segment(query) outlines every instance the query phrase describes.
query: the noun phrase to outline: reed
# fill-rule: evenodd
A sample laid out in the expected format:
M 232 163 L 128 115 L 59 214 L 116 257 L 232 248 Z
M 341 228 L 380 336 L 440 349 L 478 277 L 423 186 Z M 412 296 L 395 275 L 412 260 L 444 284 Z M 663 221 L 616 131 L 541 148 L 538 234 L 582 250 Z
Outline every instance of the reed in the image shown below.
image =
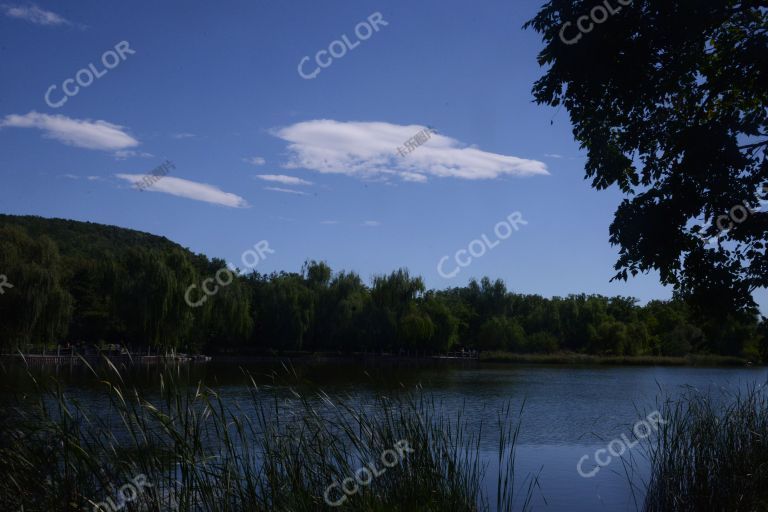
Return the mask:
M 751 387 L 744 392 L 712 394 L 689 389 L 678 399 L 666 401 L 659 409 L 666 423 L 661 425 L 657 436 L 650 438 L 644 449 L 652 470 L 647 484 L 644 510 L 649 512 L 676 511 L 704 511 L 751 512 L 768 510 L 768 390 L 764 387 Z
M 440 405 L 419 392 L 377 397 L 366 404 L 333 398 L 321 391 L 302 395 L 289 386 L 261 387 L 249 376 L 249 400 L 235 400 L 201 383 L 189 386 L 180 367 L 164 367 L 155 389 L 140 390 L 126 383 L 117 368 L 106 359 L 103 367 L 88 366 L 104 387 L 103 399 L 99 408 L 77 402 L 57 381 L 38 382 L 29 374 L 38 391 L 17 397 L 13 406 L 3 405 L 0 434 L 0 510 L 99 510 L 98 504 L 111 501 L 125 511 L 307 511 L 328 510 L 383 511 L 490 511 L 492 498 L 482 491 L 485 468 L 480 458 L 480 432 L 469 432 L 462 412 L 447 417 Z M 500 439 L 496 511 L 528 510 L 539 480 L 533 475 L 518 486 L 524 496 L 515 498 L 515 446 L 520 427 L 508 408 L 499 413 Z M 361 485 L 337 507 L 330 507 L 323 496 L 331 484 L 342 481 L 372 463 L 380 465 L 368 485 Z M 404 440 L 409 448 L 393 467 L 381 468 L 382 454 Z M 150 486 L 139 487 L 136 495 L 125 486 L 142 474 Z M 332 502 L 343 496 L 336 487 Z M 118 498 L 122 486 L 128 499 Z

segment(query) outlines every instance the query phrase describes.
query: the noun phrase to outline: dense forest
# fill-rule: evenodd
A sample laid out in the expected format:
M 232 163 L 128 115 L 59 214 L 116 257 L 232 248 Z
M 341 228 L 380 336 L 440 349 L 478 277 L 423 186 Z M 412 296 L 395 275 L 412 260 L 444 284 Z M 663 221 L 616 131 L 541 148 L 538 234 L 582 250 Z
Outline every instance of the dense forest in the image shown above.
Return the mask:
M 123 228 L 67 220 L 0 215 L 0 272 L 13 287 L 0 288 L 0 351 L 7 352 L 33 345 L 119 343 L 136 349 L 151 346 L 157 349 L 207 353 L 283 350 L 410 353 L 438 353 L 456 349 L 499 350 L 523 353 L 571 352 L 612 355 L 680 355 L 702 353 L 745 356 L 753 360 L 768 360 L 768 322 L 750 314 L 722 312 L 719 316 L 706 315 L 681 300 L 653 301 L 641 307 L 636 299 L 582 294 L 551 298 L 510 292 L 501 280 L 470 281 L 469 286 L 427 291 L 422 279 L 403 269 L 365 281 L 354 272 L 334 272 L 325 262 L 307 261 L 300 272 L 235 274 L 233 281 L 197 307 L 190 307 L 184 297 L 189 287 L 225 268 L 225 261 L 196 254 L 164 238 Z

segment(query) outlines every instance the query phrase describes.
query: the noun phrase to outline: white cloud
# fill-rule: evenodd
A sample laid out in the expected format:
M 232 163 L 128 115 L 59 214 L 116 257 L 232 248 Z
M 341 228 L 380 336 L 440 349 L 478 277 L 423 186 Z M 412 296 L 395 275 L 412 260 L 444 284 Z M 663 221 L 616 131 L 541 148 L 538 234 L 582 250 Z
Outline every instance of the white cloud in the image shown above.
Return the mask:
M 196 135 L 191 133 L 181 132 L 183 133 L 176 133 L 171 136 L 175 139 L 183 139 L 192 138 L 196 137 Z
M 380 221 L 368 220 L 364 222 L 363 221 L 362 225 L 368 227 L 377 227 L 381 225 Z
M 121 150 L 115 152 L 115 157 L 120 160 L 134 157 L 147 158 L 151 158 L 155 156 L 150 153 L 138 151 L 130 150 Z
M 299 123 L 273 131 L 274 135 L 288 142 L 291 157 L 285 168 L 304 168 L 323 173 L 338 173 L 369 179 L 387 180 L 396 177 L 406 181 L 425 182 L 430 177 L 449 177 L 465 179 L 494 179 L 504 175 L 521 176 L 549 174 L 543 162 L 483 151 L 475 147 L 469 147 L 450 137 L 434 134 L 423 144 L 403 157 L 398 154 L 397 147 L 404 147 L 405 141 L 427 128 L 419 125 L 399 125 L 382 122 L 341 122 L 333 120 L 313 120 Z
M 339 224 L 339 221 L 333 220 L 324 220 L 320 222 L 320 224 L 329 225 L 334 225 Z
M 545 158 L 546 157 L 552 158 L 559 159 L 563 158 L 563 156 L 559 154 L 544 154 Z
M 311 185 L 312 182 L 295 177 L 291 176 L 283 175 L 266 174 L 262 175 L 257 175 L 256 177 L 262 180 L 272 182 L 276 182 L 285 185 L 299 186 L 304 185 Z
M 247 157 L 242 159 L 243 162 L 256 166 L 264 165 L 266 162 L 265 158 L 253 156 L 255 157 Z
M 52 26 L 61 25 L 68 25 L 72 23 L 57 14 L 40 8 L 35 5 L 25 6 L 14 6 L 3 3 L 0 7 L 8 17 L 25 20 L 35 24 Z
M 65 144 L 89 149 L 102 150 L 119 150 L 140 145 L 139 141 L 126 133 L 121 126 L 99 120 L 95 121 L 74 119 L 61 115 L 53 115 L 41 114 L 33 111 L 25 115 L 10 114 L 0 121 L 0 127 L 35 128 L 42 130 L 45 137 L 55 139 Z
M 87 178 L 86 179 L 90 181 L 103 181 L 103 178 L 99 176 L 87 176 Z
M 427 182 L 427 177 L 422 174 L 405 171 L 400 173 L 400 177 L 405 181 L 407 181 L 423 183 Z
M 161 180 L 157 181 L 150 186 L 145 187 L 144 190 L 156 192 L 161 192 L 190 199 L 236 208 L 245 208 L 249 206 L 246 200 L 235 194 L 225 192 L 215 186 L 203 183 L 196 182 L 184 179 L 166 176 Z M 119 178 L 136 185 L 140 182 L 147 176 L 143 174 L 115 174 Z
M 265 187 L 265 190 L 268 190 L 277 192 L 294 194 L 299 195 L 308 195 L 307 193 L 300 191 L 282 188 L 276 187 Z
M 79 178 L 79 176 L 71 174 L 63 174 L 65 175 L 60 175 L 69 179 L 78 180 Z

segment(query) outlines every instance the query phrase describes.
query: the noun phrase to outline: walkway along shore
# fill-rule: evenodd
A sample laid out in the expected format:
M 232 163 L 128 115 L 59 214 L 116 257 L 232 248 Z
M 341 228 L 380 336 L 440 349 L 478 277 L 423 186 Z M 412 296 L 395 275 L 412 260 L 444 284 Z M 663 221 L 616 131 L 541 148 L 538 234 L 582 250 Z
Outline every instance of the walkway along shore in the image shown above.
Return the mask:
M 102 362 L 103 358 L 101 353 L 80 354 L 76 353 L 70 354 L 0 354 L 0 361 L 14 361 L 23 362 L 29 365 L 66 365 L 73 366 L 80 365 L 86 362 L 90 364 Z M 116 355 L 112 354 L 104 354 L 113 364 L 136 365 L 149 365 L 172 362 L 177 363 L 207 362 L 212 359 L 208 356 L 191 356 L 184 354 L 151 355 L 125 354 Z

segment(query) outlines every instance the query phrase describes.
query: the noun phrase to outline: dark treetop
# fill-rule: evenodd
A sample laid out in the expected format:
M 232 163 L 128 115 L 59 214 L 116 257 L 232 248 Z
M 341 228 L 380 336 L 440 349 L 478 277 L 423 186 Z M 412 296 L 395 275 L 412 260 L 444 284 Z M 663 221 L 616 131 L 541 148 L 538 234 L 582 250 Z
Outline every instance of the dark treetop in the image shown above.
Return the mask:
M 768 286 L 768 258 L 765 243 L 768 226 L 768 213 L 756 211 L 768 177 L 766 150 L 768 143 L 768 11 L 767 1 L 707 0 L 635 0 L 623 7 L 615 0 L 607 2 L 615 13 L 604 16 L 605 4 L 596 0 L 552 0 L 526 25 L 541 33 L 545 44 L 538 61 L 547 71 L 532 89 L 538 103 L 564 107 L 570 115 L 575 138 L 587 152 L 586 175 L 599 190 L 616 184 L 627 196 L 617 210 L 610 231 L 610 241 L 620 247 L 616 279 L 657 269 L 663 283 L 671 285 L 703 314 L 725 316 L 735 311 L 754 312 L 753 290 Z M 582 19 L 580 32 L 576 21 L 590 12 L 602 24 Z M 561 39 L 560 32 L 566 22 L 572 22 Z M 707 245 L 705 240 L 718 235 L 716 242 Z

